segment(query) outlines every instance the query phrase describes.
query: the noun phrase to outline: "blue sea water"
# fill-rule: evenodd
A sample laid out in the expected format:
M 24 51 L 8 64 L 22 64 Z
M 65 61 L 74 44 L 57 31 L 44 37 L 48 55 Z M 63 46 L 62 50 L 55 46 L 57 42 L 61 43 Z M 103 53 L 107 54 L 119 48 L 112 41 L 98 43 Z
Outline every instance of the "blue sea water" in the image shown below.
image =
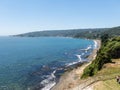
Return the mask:
M 95 44 L 93 40 L 79 39 L 70 38 L 56 37 L 36 37 L 32 38 L 22 37 L 0 37 L 0 90 L 49 90 L 54 84 L 55 86 L 56 77 L 59 76 L 60 76 L 61 72 L 64 72 L 63 68 L 68 66 L 84 60 L 88 60 L 85 58 L 91 53 L 94 48 L 94 44 Z

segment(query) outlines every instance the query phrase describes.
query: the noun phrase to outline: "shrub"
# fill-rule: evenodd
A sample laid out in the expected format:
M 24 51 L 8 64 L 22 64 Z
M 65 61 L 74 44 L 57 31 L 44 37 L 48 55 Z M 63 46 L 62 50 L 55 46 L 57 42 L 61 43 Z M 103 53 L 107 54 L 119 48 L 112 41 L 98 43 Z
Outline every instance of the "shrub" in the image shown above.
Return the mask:
M 102 68 L 104 64 L 109 63 L 111 62 L 111 58 L 120 58 L 120 37 L 114 37 L 114 38 L 107 40 L 106 40 L 103 42 L 101 47 L 99 51 L 97 52 L 97 56 L 95 60 L 93 60 L 91 64 L 85 68 L 83 74 L 81 78 L 85 78 L 89 76 L 92 76 L 97 73 L 97 71 L 101 70 L 101 68 Z

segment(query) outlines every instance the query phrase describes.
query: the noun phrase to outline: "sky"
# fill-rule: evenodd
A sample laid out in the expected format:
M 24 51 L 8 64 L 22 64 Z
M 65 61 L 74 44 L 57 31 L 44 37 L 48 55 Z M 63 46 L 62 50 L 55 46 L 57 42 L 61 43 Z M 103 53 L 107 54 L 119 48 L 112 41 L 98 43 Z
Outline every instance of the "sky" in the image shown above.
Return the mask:
M 23 33 L 36 31 L 51 30 L 60 30 L 69 29 L 88 28 L 99 28 L 112 27 L 119 26 L 120 24 L 120 0 L 0 0 L 0 36 L 5 35 L 13 35 Z

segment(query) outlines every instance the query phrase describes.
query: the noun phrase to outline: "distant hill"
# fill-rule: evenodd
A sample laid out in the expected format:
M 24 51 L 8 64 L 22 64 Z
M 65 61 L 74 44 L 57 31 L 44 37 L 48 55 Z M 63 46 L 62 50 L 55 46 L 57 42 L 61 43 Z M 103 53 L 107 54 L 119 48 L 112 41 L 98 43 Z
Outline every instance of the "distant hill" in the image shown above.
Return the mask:
M 64 30 L 57 30 L 43 31 L 39 31 L 26 33 L 17 35 L 13 35 L 15 36 L 24 37 L 41 37 L 45 36 L 48 37 L 53 36 L 54 37 L 58 36 L 63 37 L 71 37 L 80 38 L 78 37 L 83 38 L 92 38 L 99 37 L 100 34 L 106 30 L 107 30 L 109 29 L 102 28 L 98 28 L 96 29 L 78 29 Z
M 13 35 L 15 36 L 24 37 L 45 37 L 43 36 L 47 37 L 51 37 L 49 36 L 56 37 L 56 36 L 63 37 L 67 37 L 82 38 L 86 38 L 93 39 L 100 38 L 103 34 L 107 34 L 111 36 L 115 36 L 118 35 L 116 36 L 120 35 L 120 25 L 119 27 L 109 28 L 102 28 L 88 29 L 77 29 L 63 30 L 56 30 L 42 31 L 31 32 L 17 35 Z
M 102 33 L 103 34 L 108 34 L 110 36 L 119 36 L 120 34 L 120 26 L 118 27 L 111 28 Z

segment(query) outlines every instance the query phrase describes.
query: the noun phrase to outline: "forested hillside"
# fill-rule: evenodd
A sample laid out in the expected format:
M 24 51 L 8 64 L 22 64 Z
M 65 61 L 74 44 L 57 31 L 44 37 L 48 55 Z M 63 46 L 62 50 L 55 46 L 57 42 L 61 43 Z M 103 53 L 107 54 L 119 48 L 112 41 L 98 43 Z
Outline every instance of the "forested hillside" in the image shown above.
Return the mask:
M 110 36 L 114 36 L 118 35 L 116 36 L 120 35 L 120 26 L 118 27 L 111 28 L 102 33 L 103 34 L 108 34 Z
M 45 36 L 48 37 L 53 36 L 54 37 L 58 36 L 63 37 L 68 37 L 81 38 L 85 38 L 94 39 L 99 38 L 104 34 L 108 34 L 110 36 L 120 35 L 120 27 L 115 27 L 113 28 L 103 28 L 89 29 L 78 29 L 64 30 L 56 30 L 42 31 L 31 32 L 17 35 L 13 35 L 15 36 L 24 37 L 41 37 Z
M 120 36 L 112 37 L 114 38 L 106 37 L 106 33 L 104 37 L 103 35 L 104 38 L 102 38 L 102 45 L 100 50 L 98 51 L 96 59 L 92 61 L 92 63 L 88 66 L 86 67 L 82 76 L 82 78 L 85 78 L 89 76 L 93 76 L 95 74 L 100 70 L 102 69 L 100 68 L 102 68 L 104 64 L 113 62 L 111 60 L 111 59 L 115 59 L 120 58 Z
M 16 35 L 14 36 L 27 37 L 41 37 L 45 36 L 50 37 L 51 36 L 56 37 L 57 36 L 64 37 L 68 37 L 83 38 L 94 38 L 99 37 L 100 34 L 106 30 L 108 30 L 104 28 L 100 28 L 98 29 L 79 29 L 65 30 L 57 30 L 43 31 L 32 32 L 23 34 Z

